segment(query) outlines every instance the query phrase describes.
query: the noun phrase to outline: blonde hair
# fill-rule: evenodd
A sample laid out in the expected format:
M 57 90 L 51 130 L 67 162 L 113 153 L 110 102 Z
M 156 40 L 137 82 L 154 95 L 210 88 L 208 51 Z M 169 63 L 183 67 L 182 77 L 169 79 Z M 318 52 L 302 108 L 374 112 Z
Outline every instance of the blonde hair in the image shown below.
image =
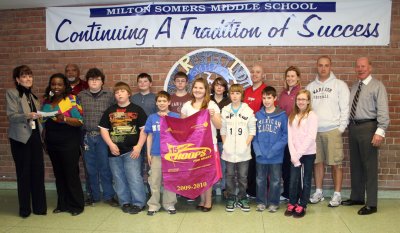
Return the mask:
M 191 101 L 192 107 L 196 100 L 193 94 L 193 89 L 195 85 L 195 83 L 201 83 L 204 85 L 205 89 L 205 95 L 200 109 L 207 109 L 209 101 L 211 100 L 210 95 L 210 87 L 206 79 L 202 78 L 198 78 L 194 80 L 192 84 L 191 93 L 192 100 Z
M 289 116 L 289 123 L 291 126 L 293 122 L 296 116 L 296 115 L 300 114 L 300 118 L 298 123 L 298 127 L 303 119 L 308 116 L 309 112 L 312 110 L 311 101 L 311 93 L 307 90 L 303 89 L 299 91 L 296 96 L 295 101 L 297 101 L 297 97 L 301 94 L 306 94 L 309 103 L 307 107 L 304 112 L 301 112 L 297 105 L 297 103 L 295 103 L 294 108 L 290 115 Z

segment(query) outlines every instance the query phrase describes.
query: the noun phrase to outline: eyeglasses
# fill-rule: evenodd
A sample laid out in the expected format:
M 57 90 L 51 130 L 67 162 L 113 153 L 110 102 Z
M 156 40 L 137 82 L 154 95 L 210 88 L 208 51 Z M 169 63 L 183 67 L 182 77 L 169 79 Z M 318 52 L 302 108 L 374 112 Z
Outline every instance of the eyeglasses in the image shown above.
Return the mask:
M 100 78 L 89 78 L 88 81 L 91 81 L 94 82 L 96 81 L 99 82 L 103 80 Z

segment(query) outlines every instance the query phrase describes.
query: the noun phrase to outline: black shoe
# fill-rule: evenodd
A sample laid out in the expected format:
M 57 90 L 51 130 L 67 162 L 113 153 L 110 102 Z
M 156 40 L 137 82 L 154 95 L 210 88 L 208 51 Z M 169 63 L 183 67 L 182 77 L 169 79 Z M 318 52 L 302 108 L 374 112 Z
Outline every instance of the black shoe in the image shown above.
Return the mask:
M 57 208 L 53 210 L 53 213 L 56 214 L 61 213 L 66 211 L 58 208 Z
M 47 212 L 38 212 L 36 213 L 34 212 L 35 215 L 47 215 Z
M 196 210 L 202 210 L 204 207 L 205 206 L 197 205 L 196 208 Z
M 212 206 L 210 207 L 203 207 L 202 210 L 204 212 L 208 212 L 212 210 Z
M 377 211 L 377 207 L 367 206 L 365 206 L 361 208 L 358 212 L 359 215 L 369 215 L 373 213 L 376 213 Z
M 88 198 L 84 201 L 84 205 L 87 206 L 94 206 L 95 201 L 93 199 L 89 198 Z
M 72 211 L 69 213 L 73 216 L 76 216 L 81 214 L 83 211 Z
M 20 213 L 19 216 L 23 218 L 25 218 L 29 217 L 31 213 Z
M 344 201 L 343 202 L 342 200 L 341 205 L 348 206 L 359 205 L 363 205 L 366 203 L 363 201 L 358 201 L 349 199 Z
M 102 201 L 104 202 L 104 203 L 109 205 L 113 207 L 118 207 L 119 205 L 118 201 L 114 198 L 110 198 L 112 199 Z
M 127 203 L 128 204 L 123 204 L 121 208 L 124 213 L 129 213 L 129 211 L 131 208 L 131 204 Z
M 129 208 L 129 213 L 132 214 L 137 214 L 141 212 L 143 210 L 144 210 L 145 207 L 140 207 L 136 205 L 132 205 L 130 209 Z

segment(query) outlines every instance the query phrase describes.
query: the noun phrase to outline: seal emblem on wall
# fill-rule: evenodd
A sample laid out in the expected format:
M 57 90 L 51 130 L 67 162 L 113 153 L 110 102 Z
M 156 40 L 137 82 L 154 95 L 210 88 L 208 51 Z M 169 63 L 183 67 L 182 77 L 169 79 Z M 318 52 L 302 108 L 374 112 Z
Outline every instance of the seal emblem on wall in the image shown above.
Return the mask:
M 206 78 L 210 85 L 216 77 L 223 77 L 228 83 L 228 85 L 235 84 L 241 84 L 245 88 L 246 88 L 252 85 L 249 69 L 237 57 L 228 52 L 219 49 L 205 48 L 190 52 L 182 57 L 173 65 L 168 74 L 164 84 L 164 90 L 170 93 L 175 93 L 175 86 L 173 80 L 175 74 L 180 71 L 185 72 L 188 76 L 189 81 L 188 90 L 190 90 L 192 82 L 197 78 L 201 77 Z

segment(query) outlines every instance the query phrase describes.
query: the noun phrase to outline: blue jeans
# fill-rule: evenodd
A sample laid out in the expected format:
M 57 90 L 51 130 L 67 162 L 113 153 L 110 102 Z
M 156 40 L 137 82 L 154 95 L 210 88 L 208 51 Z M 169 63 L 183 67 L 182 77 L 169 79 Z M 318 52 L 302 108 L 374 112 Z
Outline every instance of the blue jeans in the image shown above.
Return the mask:
M 103 191 L 103 200 L 109 200 L 114 197 L 115 193 L 113 186 L 112 175 L 109 164 L 108 153 L 108 147 L 100 135 L 92 136 L 86 134 L 84 138 L 85 149 L 84 154 L 84 160 L 87 172 L 92 197 L 94 201 L 100 201 L 101 197 L 100 184 Z
M 141 174 L 141 166 L 142 158 L 133 159 L 130 157 L 131 151 L 116 157 L 109 157 L 109 161 L 111 170 L 115 184 L 114 188 L 116 192 L 121 206 L 124 204 L 130 204 L 135 205 L 140 207 L 144 207 L 146 200 L 145 188 L 143 182 L 143 178 Z
M 237 196 L 238 201 L 239 200 L 246 197 L 247 182 L 247 178 L 249 163 L 249 161 L 245 161 L 236 163 L 232 163 L 227 161 L 225 161 L 226 167 L 226 187 L 227 195 L 230 197 Z M 238 193 L 236 196 L 236 183 L 235 178 L 236 178 L 238 186 Z
M 293 205 L 298 204 L 306 209 L 310 196 L 312 175 L 313 171 L 314 163 L 316 157 L 315 153 L 310 155 L 303 155 L 300 160 L 302 165 L 298 167 L 294 167 L 292 163 L 291 168 L 290 186 L 289 195 L 289 203 Z M 302 180 L 302 188 L 300 191 L 298 190 L 299 184 Z M 303 170 L 303 179 L 300 179 L 302 176 L 302 168 Z M 298 195 L 300 195 L 300 202 L 298 196 Z
M 266 205 L 270 204 L 278 206 L 279 205 L 280 191 L 280 183 L 282 168 L 282 163 L 276 164 L 266 164 L 256 163 L 256 201 L 258 204 L 262 204 Z M 269 189 L 267 193 L 267 183 L 269 183 Z
M 221 159 L 220 161 L 221 165 L 221 169 L 222 175 L 221 180 L 219 182 L 221 190 L 221 191 L 225 189 L 226 183 L 225 176 L 226 176 L 225 172 L 226 174 L 226 166 L 225 161 Z M 218 142 L 217 147 L 218 145 L 218 151 L 221 157 L 223 149 L 223 144 L 222 142 Z M 215 185 L 214 186 L 215 188 Z

